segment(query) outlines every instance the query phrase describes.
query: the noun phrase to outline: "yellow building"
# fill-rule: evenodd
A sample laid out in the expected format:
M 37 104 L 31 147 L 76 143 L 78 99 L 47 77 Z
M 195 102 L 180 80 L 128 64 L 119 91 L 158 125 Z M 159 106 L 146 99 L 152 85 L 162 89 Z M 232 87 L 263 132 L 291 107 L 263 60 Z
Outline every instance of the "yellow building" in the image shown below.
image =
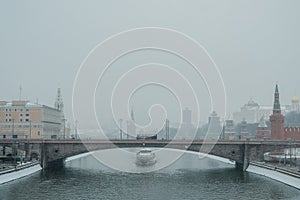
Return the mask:
M 30 101 L 13 101 L 12 102 L 0 101 L 0 137 L 9 139 L 13 138 L 26 139 L 42 139 L 40 138 L 49 139 L 57 139 L 65 137 L 64 132 L 64 128 L 65 124 L 61 110 L 47 106 L 28 102 Z

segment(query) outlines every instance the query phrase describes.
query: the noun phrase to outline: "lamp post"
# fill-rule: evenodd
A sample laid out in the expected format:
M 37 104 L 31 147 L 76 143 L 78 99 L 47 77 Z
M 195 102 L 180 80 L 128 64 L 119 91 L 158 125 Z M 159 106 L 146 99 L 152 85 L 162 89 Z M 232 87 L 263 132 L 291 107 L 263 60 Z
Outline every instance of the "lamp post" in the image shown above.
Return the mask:
M 29 120 L 29 139 L 31 139 L 31 120 Z
M 75 137 L 76 141 L 78 138 L 78 134 L 77 130 L 78 122 L 79 121 L 75 120 Z
M 64 117 L 63 122 L 64 122 L 63 133 L 63 138 L 65 141 L 65 123 L 66 119 Z
M 291 148 L 292 144 L 292 140 L 289 140 L 289 149 L 290 163 L 290 168 L 292 165 L 292 146 Z
M 12 137 L 14 137 L 14 119 L 12 117 Z
M 119 119 L 120 133 L 120 140 L 122 140 L 123 131 L 122 130 L 122 121 L 124 120 L 120 119 Z

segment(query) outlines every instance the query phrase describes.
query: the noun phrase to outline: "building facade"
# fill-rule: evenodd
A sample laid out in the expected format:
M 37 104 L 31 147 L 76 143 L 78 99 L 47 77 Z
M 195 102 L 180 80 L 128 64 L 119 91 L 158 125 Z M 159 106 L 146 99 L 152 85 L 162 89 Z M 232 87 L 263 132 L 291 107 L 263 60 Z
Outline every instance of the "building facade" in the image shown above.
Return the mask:
M 262 139 L 266 140 L 264 139 L 270 139 L 269 130 L 266 122 L 265 117 L 262 117 L 259 124 L 257 128 L 257 133 L 255 138 L 260 140 Z
M 226 140 L 236 140 L 237 138 L 235 128 L 234 122 L 231 118 L 230 120 L 226 120 L 225 123 L 225 125 L 223 129 L 223 139 Z
M 51 107 L 44 105 L 23 100 L 17 100 L 9 102 L 5 101 L 0 101 L 0 138 L 5 138 L 9 139 L 13 138 L 18 139 L 62 139 L 69 138 L 70 132 L 70 128 L 66 126 L 66 120 L 64 116 L 63 109 L 63 103 L 60 88 L 58 88 L 57 95 L 54 107 Z
M 233 113 L 233 119 L 235 123 L 239 123 L 243 121 L 244 120 L 251 124 L 254 123 L 260 123 L 260 119 L 265 116 L 269 117 L 270 116 L 272 115 L 273 111 L 273 106 L 271 105 L 260 105 L 252 99 L 250 99 L 244 106 L 240 108 L 240 111 L 236 112 Z M 284 114 L 288 113 L 291 109 L 292 106 L 290 105 L 281 105 L 281 113 Z M 297 108 L 297 104 L 295 102 L 294 107 Z
M 9 139 L 13 138 L 26 139 L 39 139 L 43 138 L 47 139 L 54 138 L 61 138 L 61 131 L 62 127 L 61 118 L 61 112 L 54 108 L 47 106 L 20 100 L 21 101 L 14 101 L 10 102 L 2 101 L 0 103 L 0 137 Z

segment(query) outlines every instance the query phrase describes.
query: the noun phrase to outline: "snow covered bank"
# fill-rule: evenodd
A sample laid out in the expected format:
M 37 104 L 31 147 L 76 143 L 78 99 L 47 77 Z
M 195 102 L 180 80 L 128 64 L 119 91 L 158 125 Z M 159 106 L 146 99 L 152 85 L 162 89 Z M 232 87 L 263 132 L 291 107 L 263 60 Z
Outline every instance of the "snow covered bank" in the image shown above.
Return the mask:
M 268 177 L 270 178 L 281 182 L 296 188 L 299 189 L 300 189 L 300 178 L 277 171 L 275 167 L 274 168 L 268 167 L 259 166 L 252 164 L 250 164 L 247 170 L 249 172 L 250 172 L 264 176 Z
M 0 184 L 1 184 L 18 179 L 32 174 L 36 172 L 41 170 L 42 169 L 40 165 L 39 164 L 35 164 L 35 165 L 25 168 L 15 171 L 14 171 L 0 175 Z

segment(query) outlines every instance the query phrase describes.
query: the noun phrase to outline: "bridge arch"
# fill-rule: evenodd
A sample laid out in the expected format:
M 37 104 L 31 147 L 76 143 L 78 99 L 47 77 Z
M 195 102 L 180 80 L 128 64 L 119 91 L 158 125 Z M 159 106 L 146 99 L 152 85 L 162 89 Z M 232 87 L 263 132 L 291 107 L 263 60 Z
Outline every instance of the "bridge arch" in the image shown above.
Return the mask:
M 40 154 L 38 152 L 34 151 L 30 153 L 30 160 L 39 160 L 40 158 Z

